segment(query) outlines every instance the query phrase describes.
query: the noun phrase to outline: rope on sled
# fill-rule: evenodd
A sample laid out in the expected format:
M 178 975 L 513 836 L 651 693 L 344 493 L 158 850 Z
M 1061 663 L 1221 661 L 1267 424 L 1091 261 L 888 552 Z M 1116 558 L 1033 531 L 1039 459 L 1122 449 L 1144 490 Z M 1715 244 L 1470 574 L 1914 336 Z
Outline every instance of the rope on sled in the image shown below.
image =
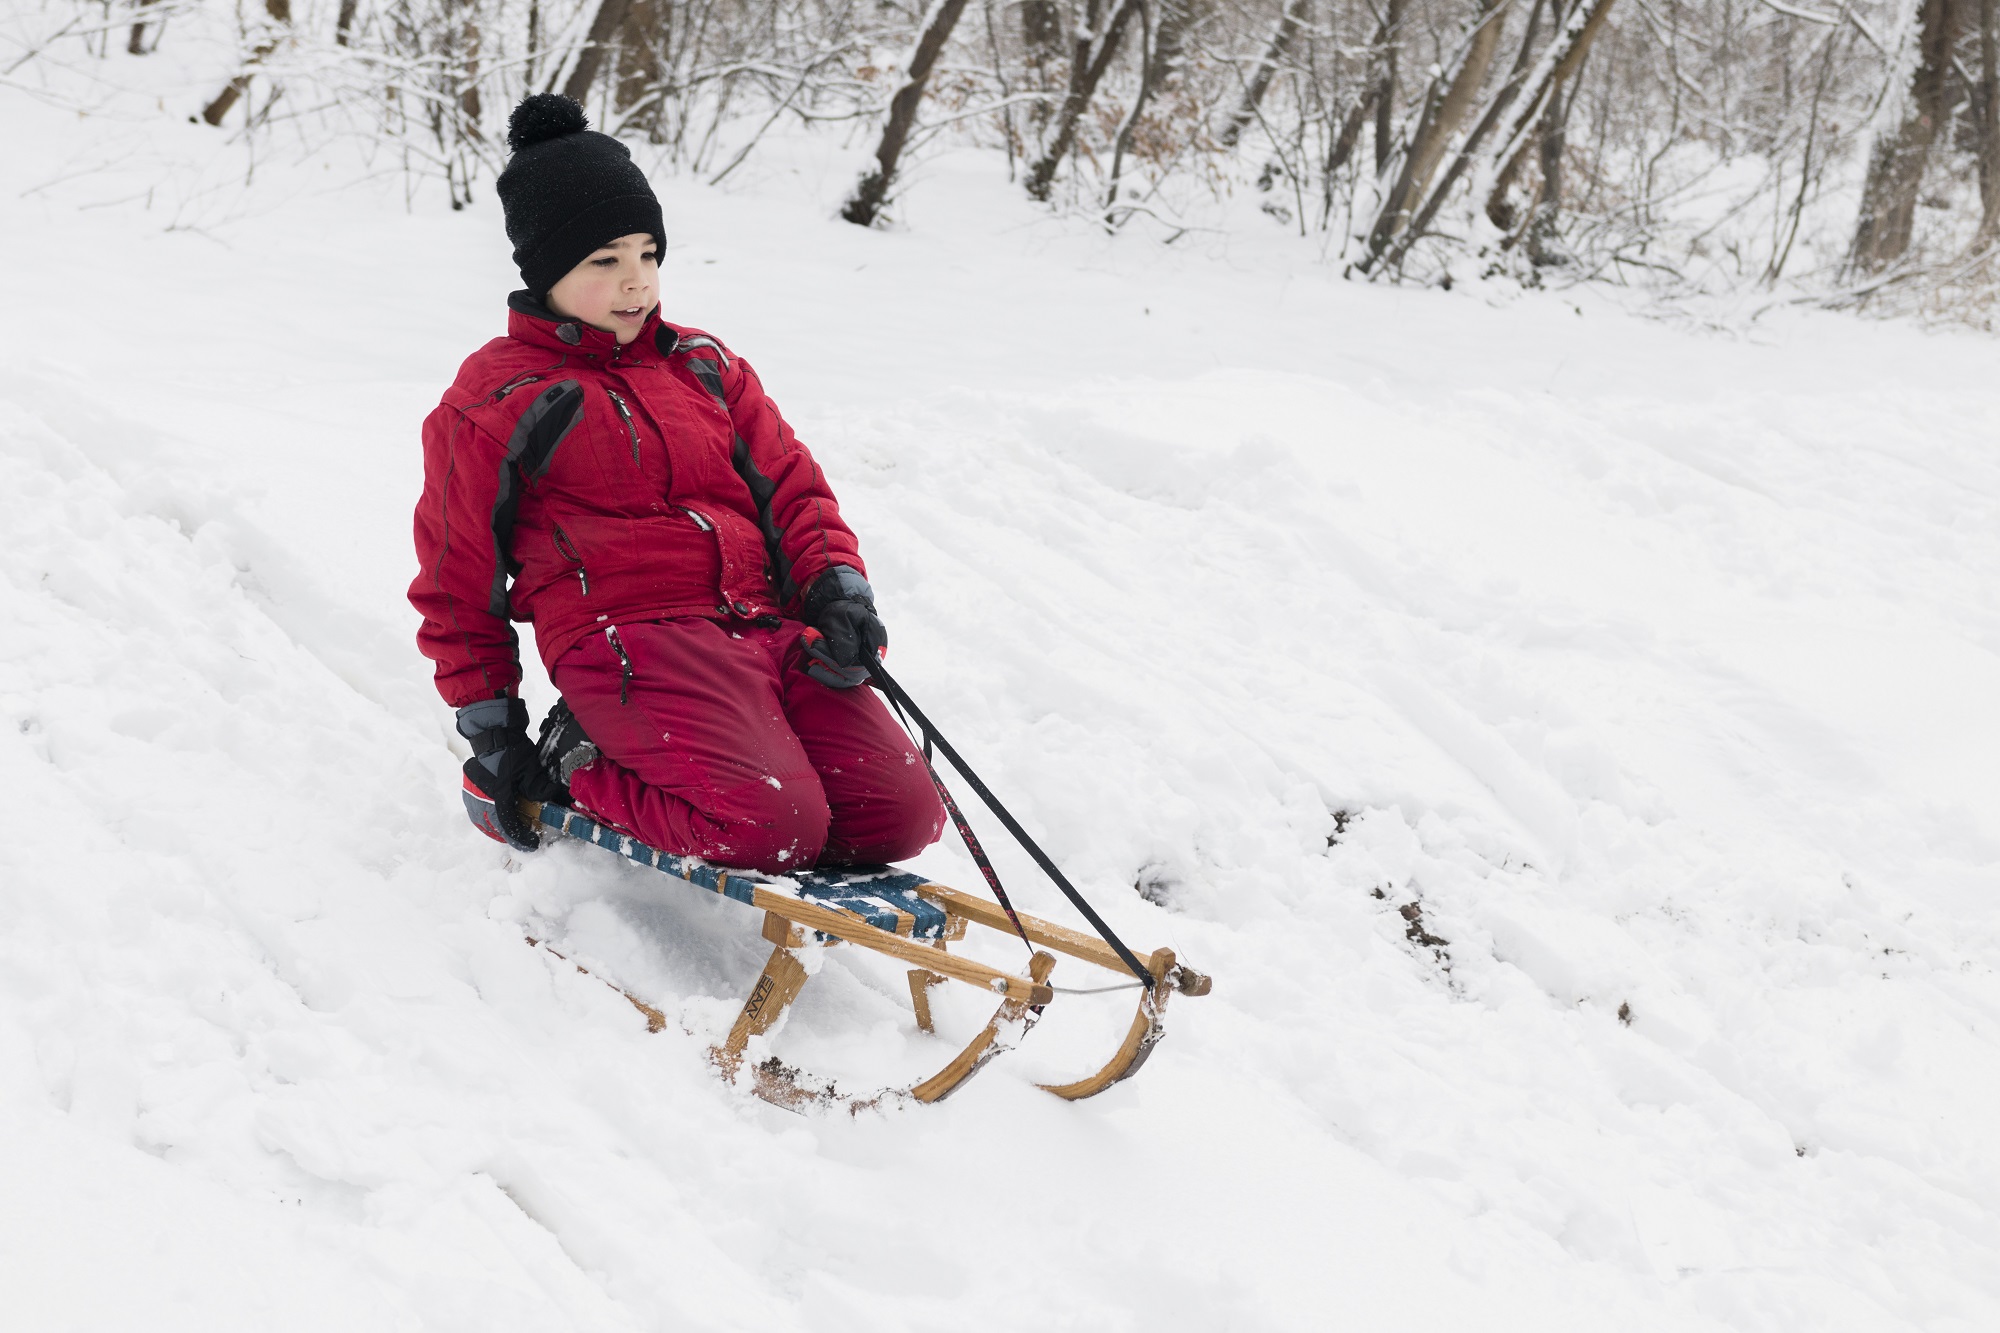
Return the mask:
M 1032 951 L 1032 945 L 991 864 L 930 759 L 933 742 L 1008 831 L 1080 912 L 1144 987 L 1151 990 L 1158 981 L 1072 885 L 1067 878 L 942 735 L 876 658 L 865 658 L 869 672 L 908 728 L 905 710 L 922 730 L 922 757 L 936 787 L 961 836 L 1016 931 Z M 1072 991 L 1067 993 L 1096 993 L 1092 991 Z

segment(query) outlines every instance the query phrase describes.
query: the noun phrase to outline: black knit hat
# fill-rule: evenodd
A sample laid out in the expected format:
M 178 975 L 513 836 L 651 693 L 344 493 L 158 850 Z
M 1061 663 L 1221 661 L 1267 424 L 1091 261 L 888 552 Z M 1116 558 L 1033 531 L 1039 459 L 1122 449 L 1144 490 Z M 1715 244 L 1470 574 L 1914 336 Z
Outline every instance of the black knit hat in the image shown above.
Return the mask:
M 596 249 L 625 234 L 650 233 L 663 248 L 665 241 L 662 210 L 645 176 L 622 142 L 589 129 L 583 106 L 560 94 L 542 93 L 526 97 L 510 115 L 507 139 L 512 155 L 497 182 L 514 259 L 527 289 L 539 297 Z

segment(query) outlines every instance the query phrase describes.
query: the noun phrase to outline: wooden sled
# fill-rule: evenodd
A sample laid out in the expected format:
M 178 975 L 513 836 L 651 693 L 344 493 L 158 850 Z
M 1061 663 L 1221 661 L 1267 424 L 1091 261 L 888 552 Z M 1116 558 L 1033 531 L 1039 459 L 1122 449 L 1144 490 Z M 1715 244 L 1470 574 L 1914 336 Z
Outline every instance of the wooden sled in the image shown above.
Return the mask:
M 855 1112 L 900 1104 L 938 1102 L 953 1093 L 995 1057 L 1017 1044 L 1059 992 L 1047 982 L 1059 954 L 1108 970 L 1121 980 L 1132 976 L 1109 946 L 1093 937 L 1023 914 L 1019 921 L 1035 948 L 1023 977 L 948 952 L 974 925 L 1013 935 L 1012 925 L 997 904 L 889 867 L 779 878 L 714 866 L 702 860 L 663 852 L 561 805 L 524 803 L 522 810 L 547 830 L 609 850 L 688 883 L 762 910 L 772 953 L 729 1033 L 709 1054 L 732 1083 L 745 1078 L 755 1095 L 785 1108 L 837 1107 Z M 911 965 L 907 978 L 918 1027 L 934 1033 L 929 990 L 948 979 L 979 987 L 999 998 L 989 1022 L 936 1074 L 907 1086 L 855 1096 L 771 1057 L 744 1069 L 749 1041 L 774 1029 L 815 970 L 808 952 L 842 943 L 872 950 Z M 1130 984 L 1140 992 L 1134 1017 L 1117 1051 L 1096 1071 L 1070 1082 L 1039 1085 L 1058 1096 L 1074 1101 L 1095 1095 L 1137 1072 L 1164 1034 L 1164 1013 L 1170 995 L 1206 996 L 1212 979 L 1178 963 L 1172 950 L 1162 948 L 1145 961 L 1155 985 Z M 466 803 L 476 825 L 491 831 L 491 805 L 467 783 Z M 664 1016 L 628 993 L 655 1032 L 664 1026 Z

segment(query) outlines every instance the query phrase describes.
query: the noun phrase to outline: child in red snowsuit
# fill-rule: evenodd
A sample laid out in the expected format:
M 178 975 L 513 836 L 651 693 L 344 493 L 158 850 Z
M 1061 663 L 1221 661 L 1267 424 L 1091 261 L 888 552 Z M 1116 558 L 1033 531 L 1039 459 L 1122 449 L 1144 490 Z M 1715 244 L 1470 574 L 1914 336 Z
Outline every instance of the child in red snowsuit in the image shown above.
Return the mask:
M 867 659 L 887 648 L 857 545 L 820 470 L 767 397 L 754 371 L 706 333 L 660 321 L 655 292 L 664 228 L 659 203 L 623 144 L 587 129 L 580 105 L 546 93 L 524 100 L 509 122 L 510 162 L 497 183 L 525 289 L 509 297 L 508 333 L 473 353 L 424 425 L 425 487 L 416 512 L 418 642 L 475 753 L 465 776 L 494 802 L 502 833 L 526 850 L 538 839 L 517 808 L 521 799 L 564 800 L 667 851 L 765 871 L 904 859 L 937 838 L 944 816 L 924 763 L 865 681 Z M 513 621 L 528 621 L 561 701 L 529 741 Z

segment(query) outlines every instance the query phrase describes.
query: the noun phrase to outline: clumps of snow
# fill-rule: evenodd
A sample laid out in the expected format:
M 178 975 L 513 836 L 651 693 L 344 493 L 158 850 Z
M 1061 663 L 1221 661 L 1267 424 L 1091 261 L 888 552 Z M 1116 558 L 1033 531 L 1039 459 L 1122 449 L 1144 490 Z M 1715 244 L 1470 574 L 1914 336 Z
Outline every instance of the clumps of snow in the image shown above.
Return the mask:
M 1133 890 L 1142 898 L 1156 906 L 1169 910 L 1173 909 L 1174 892 L 1177 882 L 1171 871 L 1159 865 L 1148 865 L 1140 870 L 1133 883 Z

